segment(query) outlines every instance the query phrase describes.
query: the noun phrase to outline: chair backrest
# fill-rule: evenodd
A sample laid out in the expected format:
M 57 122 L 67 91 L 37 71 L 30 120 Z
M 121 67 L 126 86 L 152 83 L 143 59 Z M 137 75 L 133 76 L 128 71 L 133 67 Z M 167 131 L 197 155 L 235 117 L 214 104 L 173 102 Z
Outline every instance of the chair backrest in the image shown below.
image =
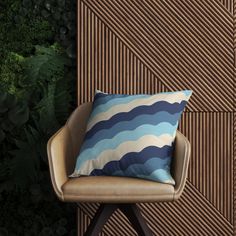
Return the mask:
M 69 130 L 69 131 L 71 138 L 70 137 L 71 142 L 71 146 L 73 154 L 73 158 L 71 158 L 68 162 L 68 168 L 70 168 L 66 171 L 69 173 L 72 173 L 76 159 L 83 141 L 86 129 L 86 125 L 92 108 L 92 102 L 88 102 L 90 103 L 85 103 L 77 107 L 73 113 L 71 115 L 68 120 L 66 124 L 66 126 Z
M 175 146 L 171 167 L 171 174 L 175 180 L 175 199 L 179 198 L 183 191 L 185 184 L 187 176 L 189 162 L 190 156 L 191 148 L 190 144 L 188 140 L 181 132 L 177 131 L 176 137 L 175 140 Z
M 72 152 L 73 154 L 67 164 L 67 173 L 72 173 L 74 168 L 75 163 L 81 146 L 83 141 L 86 129 L 86 125 L 92 108 L 92 102 L 88 102 L 78 106 L 76 110 L 72 113 L 65 125 L 69 132 L 71 143 L 70 148 L 72 148 Z M 172 165 L 171 169 L 171 173 L 174 178 L 176 182 L 175 189 L 177 194 L 181 194 L 183 190 L 187 174 L 189 158 L 190 149 L 190 145 L 187 139 L 181 132 L 177 131 L 176 138 L 175 142 L 176 142 L 175 150 L 174 152 Z

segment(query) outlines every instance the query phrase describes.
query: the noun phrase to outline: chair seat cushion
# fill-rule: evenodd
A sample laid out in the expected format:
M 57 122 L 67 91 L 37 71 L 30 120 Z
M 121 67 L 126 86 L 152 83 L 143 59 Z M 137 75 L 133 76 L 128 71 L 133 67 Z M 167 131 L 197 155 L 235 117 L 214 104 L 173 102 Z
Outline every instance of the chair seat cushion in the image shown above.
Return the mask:
M 165 201 L 169 201 L 173 200 L 174 194 L 174 188 L 172 185 L 155 182 L 142 179 L 125 177 L 98 176 L 90 176 L 88 177 L 81 177 L 69 179 L 62 187 L 64 199 L 65 201 L 92 202 L 98 202 L 109 203 L 113 202 L 118 203 L 127 202 L 146 202 Z
M 95 96 L 91 113 L 87 125 L 85 137 L 77 159 L 75 170 L 71 177 L 76 177 L 81 175 L 100 176 L 123 176 L 141 178 L 174 185 L 175 182 L 170 173 L 170 168 L 174 145 L 174 142 L 178 125 L 178 121 L 191 94 L 192 93 L 188 90 L 173 92 L 167 92 L 151 95 L 130 95 L 106 94 L 98 91 Z

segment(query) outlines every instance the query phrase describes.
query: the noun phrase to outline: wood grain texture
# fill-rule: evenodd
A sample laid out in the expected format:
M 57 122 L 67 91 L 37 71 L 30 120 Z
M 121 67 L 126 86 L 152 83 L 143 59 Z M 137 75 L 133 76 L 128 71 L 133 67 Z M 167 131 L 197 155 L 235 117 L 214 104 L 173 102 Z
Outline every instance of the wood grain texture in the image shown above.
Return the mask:
M 191 144 L 192 150 L 191 160 L 189 168 L 188 179 L 199 192 L 233 225 L 233 150 L 232 146 L 233 136 L 233 113 L 199 112 L 185 112 L 182 117 L 181 121 L 179 125 L 179 130 L 187 136 Z
M 233 137 L 233 176 L 233 214 L 234 236 L 236 236 L 236 111 L 235 113 L 236 109 L 236 0 L 234 0 L 233 3 L 233 26 L 234 24 L 233 31 L 233 42 L 234 60 L 234 111 L 233 116 L 234 114 L 233 132 L 234 136 Z
M 219 1 L 232 15 L 233 13 L 233 8 L 234 2 L 231 0 L 216 0 Z
M 105 225 L 103 231 L 100 235 L 101 236 L 105 236 L 105 235 L 109 236 L 112 235 L 116 236 L 121 235 L 128 235 L 133 236 L 131 235 L 136 235 L 136 233 L 124 215 L 119 211 L 115 212 Z M 92 219 L 99 206 L 99 204 L 87 204 L 83 203 L 82 205 L 80 202 L 78 212 L 80 215 L 82 211 L 83 216 L 82 217 L 79 221 L 79 225 L 84 225 L 83 223 L 87 218 L 85 217 L 88 217 L 90 223 L 90 219 Z M 83 232 L 79 233 L 79 236 L 83 236 Z M 80 224 L 80 221 L 82 221 L 82 224 Z
M 182 117 L 179 128 L 190 140 L 192 148 L 192 153 L 186 189 L 180 200 L 174 203 L 140 204 L 141 209 L 155 235 L 236 235 L 236 66 L 236 0 L 139 0 L 135 1 L 101 0 L 78 0 L 78 104 L 92 100 L 95 89 L 99 89 L 105 92 L 130 94 L 149 93 L 187 89 L 193 89 L 193 96 Z M 104 228 L 103 235 L 135 235 L 134 231 L 121 212 L 117 212 L 109 221 Z M 79 211 L 81 215 L 81 235 L 97 208 L 98 204 L 80 204 Z
M 233 139 L 233 220 L 234 232 L 234 236 L 236 236 L 236 112 L 234 112 L 234 116 L 233 131 L 234 136 Z
M 120 78 L 114 77 L 114 75 L 110 75 L 109 78 L 106 77 L 110 65 L 106 63 L 108 61 L 110 64 L 122 64 L 122 61 L 125 61 L 122 57 L 116 58 L 119 59 L 120 63 L 116 63 L 116 60 L 111 61 L 108 55 L 115 54 L 115 47 L 109 48 L 109 34 L 113 34 L 116 38 L 118 50 L 116 52 L 122 49 L 126 51 L 126 48 L 152 72 L 169 90 L 183 89 L 183 88 L 194 89 L 194 94 L 192 98 L 191 109 L 195 111 L 232 111 L 233 108 L 233 69 L 234 54 L 232 50 L 232 44 L 233 44 L 232 33 L 233 32 L 233 20 L 231 14 L 217 3 L 213 1 L 92 1 L 92 0 L 81 0 L 81 20 L 83 18 L 81 27 L 86 29 L 81 31 L 85 34 L 82 37 L 84 40 L 83 44 L 81 44 L 81 55 L 84 55 L 84 64 L 81 63 L 80 76 L 86 77 L 89 76 L 91 82 L 97 83 L 100 82 L 99 86 L 105 87 L 111 84 L 111 81 L 120 79 L 116 82 L 123 81 L 124 83 L 121 83 L 119 89 L 123 88 L 123 84 L 127 84 L 129 80 L 128 76 Z M 98 76 L 99 80 L 93 79 L 91 65 L 96 65 L 96 57 L 90 54 L 90 51 L 96 53 L 96 50 L 93 50 L 93 45 L 96 45 L 98 58 L 102 57 L 100 61 L 101 64 L 94 68 L 95 72 L 100 72 Z M 98 19 L 99 23 L 94 29 L 92 25 L 96 25 L 92 23 L 94 18 Z M 82 89 L 84 86 L 87 88 L 87 92 L 93 92 L 93 87 L 86 87 L 86 85 L 81 85 Z M 96 35 L 97 30 L 97 40 L 92 35 Z M 221 80 L 224 80 L 224 85 L 221 83 Z M 112 51 L 108 54 L 104 52 Z M 96 42 L 92 42 L 94 39 Z M 93 64 L 93 58 L 95 63 Z

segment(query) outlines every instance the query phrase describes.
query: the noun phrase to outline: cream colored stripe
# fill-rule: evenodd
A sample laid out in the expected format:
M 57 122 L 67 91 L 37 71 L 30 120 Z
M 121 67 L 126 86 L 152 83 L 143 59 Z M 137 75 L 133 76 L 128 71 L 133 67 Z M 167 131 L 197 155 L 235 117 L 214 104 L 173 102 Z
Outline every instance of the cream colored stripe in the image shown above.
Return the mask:
M 102 169 L 108 162 L 118 160 L 124 155 L 127 153 L 132 152 L 139 152 L 145 148 L 145 147 L 150 146 L 162 147 L 166 145 L 171 145 L 175 137 L 170 135 L 165 134 L 158 137 L 151 135 L 142 136 L 140 139 L 133 141 L 128 141 L 121 144 L 115 149 L 111 149 L 103 151 L 99 156 L 96 156 L 96 159 L 89 160 L 83 163 L 78 174 L 85 175 L 89 173 L 94 169 L 99 168 L 97 169 Z
M 93 117 L 89 122 L 87 126 L 87 131 L 88 131 L 97 123 L 104 120 L 109 120 L 111 117 L 120 112 L 128 112 L 135 108 L 135 107 L 143 105 L 151 105 L 159 101 L 165 101 L 169 103 L 175 103 L 175 102 L 179 103 L 183 101 L 184 100 L 188 100 L 190 96 L 186 96 L 183 92 L 178 92 L 180 93 L 168 94 L 158 94 L 147 98 L 137 99 L 125 104 L 118 104 L 113 106 L 108 110 L 104 112 L 102 112 Z

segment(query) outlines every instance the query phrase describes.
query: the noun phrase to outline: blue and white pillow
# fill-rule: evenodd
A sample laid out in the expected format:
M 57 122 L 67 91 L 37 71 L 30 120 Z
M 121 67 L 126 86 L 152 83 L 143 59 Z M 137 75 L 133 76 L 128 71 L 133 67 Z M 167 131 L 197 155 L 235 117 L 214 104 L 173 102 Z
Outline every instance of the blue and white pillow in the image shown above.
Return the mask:
M 99 91 L 95 94 L 92 111 L 87 124 L 86 133 L 80 152 L 77 158 L 76 166 L 74 172 L 70 177 L 77 177 L 82 175 L 89 176 L 124 176 L 141 178 L 174 185 L 175 182 L 170 173 L 171 160 L 173 153 L 173 146 L 180 117 L 191 95 L 192 91 L 188 90 L 173 92 L 166 92 L 153 95 L 130 95 L 106 94 Z

